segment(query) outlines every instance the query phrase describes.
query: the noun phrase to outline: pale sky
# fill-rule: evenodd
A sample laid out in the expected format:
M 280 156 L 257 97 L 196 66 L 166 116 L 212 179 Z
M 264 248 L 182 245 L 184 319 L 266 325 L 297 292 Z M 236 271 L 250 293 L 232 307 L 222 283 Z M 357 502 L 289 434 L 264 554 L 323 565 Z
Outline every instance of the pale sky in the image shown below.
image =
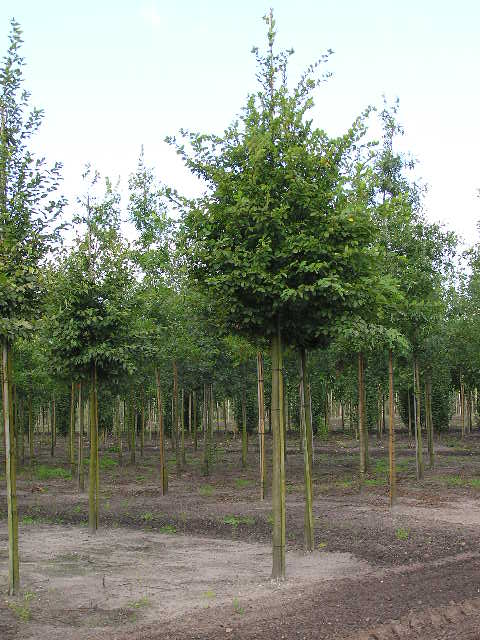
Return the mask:
M 15 17 L 23 27 L 26 86 L 32 93 L 32 103 L 45 110 L 45 120 L 35 144 L 50 159 L 64 162 L 64 189 L 71 201 L 80 188 L 82 166 L 87 162 L 114 178 L 119 175 L 125 180 L 135 168 L 141 144 L 145 146 L 146 159 L 162 181 L 190 193 L 195 186 L 163 139 L 183 128 L 205 132 L 221 132 L 242 109 L 247 93 L 255 89 L 255 63 L 250 48 L 265 45 L 265 27 L 261 19 L 271 4 L 252 0 L 234 3 L 228 0 L 82 0 L 2 0 L 0 7 L 0 50 L 6 51 L 10 17 Z M 429 219 L 446 223 L 470 243 L 477 239 L 476 223 L 480 218 L 480 200 L 476 196 L 480 183 L 478 156 L 480 148 L 480 4 L 479 0 L 338 0 L 334 2 L 306 0 L 272 0 L 280 46 L 296 49 L 291 66 L 292 79 L 329 48 L 335 50 L 328 68 L 335 76 L 316 93 L 315 123 L 331 134 L 342 133 L 367 104 L 382 105 L 382 93 L 391 100 L 400 97 L 400 119 L 406 133 L 401 145 L 419 160 L 418 173 L 430 187 L 426 202 Z

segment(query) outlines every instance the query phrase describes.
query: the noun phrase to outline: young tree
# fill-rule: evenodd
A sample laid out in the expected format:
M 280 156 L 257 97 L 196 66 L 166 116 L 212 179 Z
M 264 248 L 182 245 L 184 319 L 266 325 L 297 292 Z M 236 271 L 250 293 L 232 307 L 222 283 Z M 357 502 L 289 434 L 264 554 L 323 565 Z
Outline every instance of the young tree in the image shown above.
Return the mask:
M 2 351 L 2 386 L 3 420 L 6 448 L 6 467 L 9 541 L 9 593 L 18 592 L 19 581 L 18 558 L 18 525 L 16 499 L 15 445 L 12 406 L 12 344 L 18 336 L 30 332 L 35 309 L 41 289 L 39 266 L 58 236 L 54 226 L 63 205 L 63 200 L 53 197 L 60 178 L 60 165 L 56 164 L 50 170 L 43 159 L 36 158 L 29 148 L 30 139 L 37 132 L 42 120 L 43 111 L 36 109 L 29 111 L 29 93 L 23 89 L 23 78 L 22 69 L 24 61 L 20 54 L 22 42 L 22 32 L 18 23 L 12 20 L 8 49 L 0 69 L 0 286 L 2 293 L 0 297 L 0 339 Z
M 348 186 L 351 180 L 352 149 L 360 140 L 364 131 L 362 118 L 344 136 L 331 140 L 323 130 L 315 128 L 306 116 L 312 104 L 312 91 L 321 81 L 316 76 L 317 64 L 311 66 L 292 90 L 287 84 L 287 69 L 290 52 L 274 52 L 275 26 L 271 13 L 266 19 L 268 26 L 268 50 L 264 56 L 255 49 L 258 67 L 259 92 L 249 97 L 240 117 L 220 136 L 181 132 L 189 147 L 170 139 L 191 171 L 206 182 L 207 190 L 201 198 L 185 203 L 185 242 L 192 276 L 199 285 L 214 293 L 226 322 L 238 332 L 253 337 L 261 336 L 269 339 L 272 357 L 272 396 L 271 414 L 273 437 L 273 578 L 282 578 L 285 573 L 285 509 L 283 343 L 307 346 L 314 341 L 317 345 L 330 332 L 334 318 L 359 303 L 362 287 L 368 288 L 365 275 L 369 271 L 372 231 L 369 214 L 350 197 Z

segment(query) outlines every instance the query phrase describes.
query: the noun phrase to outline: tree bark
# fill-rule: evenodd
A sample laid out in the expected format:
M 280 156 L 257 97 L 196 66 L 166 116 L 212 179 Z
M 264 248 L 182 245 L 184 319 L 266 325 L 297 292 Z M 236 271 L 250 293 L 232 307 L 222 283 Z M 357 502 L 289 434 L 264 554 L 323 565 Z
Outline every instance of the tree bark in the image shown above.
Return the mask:
M 420 422 L 421 414 L 420 391 L 419 370 L 418 361 L 414 357 L 414 383 L 415 397 L 414 408 L 415 428 L 416 450 L 416 466 L 417 480 L 423 479 L 424 475 L 423 450 L 421 427 L 421 420 Z
M 271 420 L 273 436 L 272 500 L 273 524 L 273 556 L 272 579 L 285 579 L 285 541 L 286 533 L 285 510 L 285 471 L 283 415 L 283 377 L 282 346 L 280 328 L 278 323 L 277 329 L 271 340 L 272 364 L 272 387 L 271 410 Z
M 263 356 L 261 352 L 257 352 L 257 384 L 258 406 L 258 423 L 259 445 L 259 463 L 260 485 L 260 500 L 264 500 L 265 496 L 266 477 L 265 454 L 265 411 L 264 388 L 264 375 Z
M 364 368 L 363 355 L 360 351 L 358 354 L 358 424 L 359 438 L 360 460 L 360 464 L 359 468 L 360 474 L 360 483 L 363 484 L 367 467 L 366 461 L 365 440 L 364 408 Z
M 160 377 L 157 367 L 155 370 L 157 397 L 158 432 L 159 448 L 159 464 L 161 488 L 162 495 L 166 495 L 168 491 L 168 471 L 165 458 L 165 444 L 164 431 L 163 408 L 163 401 L 162 397 Z
M 397 494 L 396 485 L 396 469 L 395 446 L 395 426 L 394 403 L 394 387 L 393 358 L 392 351 L 390 348 L 389 353 L 389 452 L 390 498 L 390 507 L 393 507 L 396 501 Z
M 301 404 L 302 418 L 304 426 L 303 434 L 304 466 L 305 500 L 304 529 L 304 543 L 306 552 L 312 552 L 314 549 L 314 530 L 313 507 L 312 459 L 313 459 L 312 434 L 312 426 L 311 413 L 309 409 L 310 403 L 309 383 L 307 369 L 306 351 L 303 346 L 300 350 L 300 383 L 303 395 Z

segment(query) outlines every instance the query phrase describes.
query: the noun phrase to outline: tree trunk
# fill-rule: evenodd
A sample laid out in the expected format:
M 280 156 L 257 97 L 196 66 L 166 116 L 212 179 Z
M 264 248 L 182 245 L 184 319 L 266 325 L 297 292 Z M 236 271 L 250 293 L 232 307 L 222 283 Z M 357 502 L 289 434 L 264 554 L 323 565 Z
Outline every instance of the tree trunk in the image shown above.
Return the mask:
M 92 364 L 91 374 L 89 404 L 90 424 L 90 444 L 89 467 L 89 530 L 90 534 L 95 534 L 98 526 L 97 513 L 97 497 L 98 493 L 97 484 L 98 437 L 98 430 L 96 422 L 96 404 L 95 400 L 96 388 L 96 381 L 95 364 Z
M 305 494 L 304 535 L 305 550 L 311 553 L 314 549 L 314 531 L 313 508 L 312 458 L 313 458 L 311 413 L 309 409 L 310 403 L 309 383 L 308 378 L 306 358 L 306 351 L 303 346 L 300 350 L 300 383 L 303 394 L 301 405 L 301 410 L 303 415 L 304 433 L 303 443 L 304 455 L 304 472 Z
M 363 355 L 360 351 L 358 354 L 358 424 L 359 438 L 360 460 L 360 464 L 359 468 L 360 474 L 360 483 L 363 484 L 367 467 L 366 459 L 365 440 L 364 407 L 364 368 Z
M 429 377 L 427 376 L 425 383 L 425 411 L 427 431 L 427 444 L 429 459 L 429 468 L 432 469 L 434 468 L 434 449 L 433 426 L 433 422 L 431 406 L 431 382 Z
M 203 472 L 204 476 L 208 476 L 210 471 L 210 439 L 209 416 L 210 409 L 209 396 L 209 386 L 206 384 L 204 384 L 203 399 L 203 437 L 204 441 L 203 462 Z
M 393 507 L 396 501 L 396 469 L 395 446 L 395 426 L 394 403 L 394 387 L 393 358 L 392 351 L 390 348 L 389 353 L 389 458 L 390 492 L 390 507 Z
M 414 358 L 414 383 L 415 397 L 414 408 L 415 428 L 416 450 L 416 464 L 417 480 L 423 479 L 424 475 L 423 450 L 422 442 L 421 423 L 420 419 L 421 417 L 420 389 L 419 372 L 419 367 L 416 358 Z
M 142 393 L 141 406 L 141 423 L 140 446 L 140 454 L 143 459 L 144 454 L 145 434 L 145 411 L 144 398 Z
M 51 457 L 54 457 L 55 448 L 56 432 L 56 423 L 55 400 L 56 399 L 52 398 L 50 415 L 51 437 Z
M 172 400 L 173 404 L 172 427 L 172 436 L 174 440 L 175 447 L 176 467 L 178 475 L 182 470 L 182 458 L 180 448 L 180 442 L 178 430 L 179 424 L 179 409 L 178 386 L 178 369 L 176 360 L 173 360 L 173 396 Z
M 30 392 L 28 399 L 28 430 L 29 436 L 28 434 L 29 444 L 29 454 L 30 466 L 33 466 L 34 458 L 34 430 L 33 426 L 32 403 L 32 397 Z
M 247 425 L 246 402 L 246 391 L 244 386 L 242 393 L 242 399 L 241 403 L 242 409 L 242 468 L 246 470 L 247 464 L 248 445 L 247 432 Z
M 196 391 L 193 391 L 193 444 L 195 453 L 197 451 L 198 443 L 197 417 L 197 406 Z
M 464 438 L 465 434 L 465 400 L 464 385 L 462 381 L 461 380 L 460 389 L 460 403 L 461 425 L 461 435 L 462 439 Z
M 80 381 L 78 385 L 79 419 L 78 444 L 78 462 L 77 473 L 78 489 L 80 492 L 84 492 L 85 488 L 84 467 L 83 460 L 83 443 L 84 421 L 84 405 L 82 395 L 82 382 Z
M 71 469 L 72 479 L 75 474 L 75 453 L 74 449 L 75 427 L 75 385 L 73 381 L 71 383 L 71 393 L 70 416 L 69 441 L 69 456 Z
M 185 441 L 185 419 L 184 421 L 185 415 L 184 389 L 182 386 L 181 393 L 181 417 L 180 421 L 181 429 L 181 453 L 182 469 L 185 468 L 186 464 Z
M 265 454 L 265 412 L 264 389 L 264 377 L 263 356 L 261 352 L 257 352 L 257 384 L 258 406 L 258 422 L 259 444 L 259 457 L 260 489 L 260 500 L 264 500 L 265 496 L 266 477 Z
M 168 471 L 165 458 L 165 443 L 164 432 L 163 409 L 163 402 L 159 372 L 157 368 L 155 368 L 156 385 L 157 393 L 158 432 L 159 446 L 159 460 L 161 489 L 162 495 L 166 495 L 168 491 Z
M 17 594 L 19 590 L 19 568 L 18 545 L 18 518 L 16 488 L 15 436 L 14 431 L 12 399 L 12 374 L 11 347 L 5 338 L 2 343 L 2 396 L 6 466 L 7 519 L 8 529 L 8 593 L 12 596 Z
M 285 510 L 285 471 L 283 415 L 283 369 L 282 346 L 279 323 L 276 332 L 271 339 L 272 369 L 271 421 L 273 436 L 272 498 L 273 528 L 273 556 L 272 579 L 285 579 L 285 539 L 286 533 Z

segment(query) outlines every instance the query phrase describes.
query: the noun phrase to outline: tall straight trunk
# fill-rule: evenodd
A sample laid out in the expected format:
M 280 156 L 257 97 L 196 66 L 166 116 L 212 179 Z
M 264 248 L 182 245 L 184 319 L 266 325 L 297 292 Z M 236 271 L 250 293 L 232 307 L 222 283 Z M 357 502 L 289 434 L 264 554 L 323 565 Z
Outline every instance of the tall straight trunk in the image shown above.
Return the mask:
M 90 444 L 89 467 L 89 532 L 95 535 L 98 525 L 98 512 L 97 497 L 98 493 L 97 486 L 97 472 L 98 450 L 98 429 L 96 421 L 96 402 L 95 398 L 96 392 L 96 379 L 95 364 L 92 364 L 91 369 L 90 389 L 89 400 L 90 430 Z
M 210 439 L 209 416 L 210 409 L 209 394 L 210 386 L 204 383 L 203 400 L 203 437 L 204 441 L 203 462 L 203 475 L 208 476 L 210 472 Z
M 389 453 L 390 499 L 390 506 L 393 507 L 396 501 L 396 496 L 397 492 L 396 487 L 396 469 L 395 446 L 395 427 L 394 404 L 394 387 L 393 358 L 392 351 L 390 348 L 389 353 Z
M 271 338 L 272 370 L 271 421 L 273 436 L 272 500 L 273 526 L 273 556 L 272 579 L 285 579 L 285 539 L 286 535 L 285 508 L 285 470 L 283 412 L 283 369 L 282 346 L 280 328 L 278 323 L 276 332 Z
M 2 396 L 6 468 L 7 517 L 8 531 L 8 595 L 17 595 L 19 588 L 18 528 L 18 518 L 16 488 L 16 475 L 15 442 L 12 399 L 12 376 L 11 347 L 5 338 L 2 343 Z
M 343 402 L 340 405 L 340 409 L 341 425 L 342 433 L 344 432 L 345 428 L 344 406 Z
M 227 402 L 225 397 L 223 400 L 223 407 L 224 425 L 224 432 L 226 435 L 227 431 Z
M 461 380 L 460 389 L 460 403 L 461 425 L 461 437 L 464 438 L 465 434 L 465 400 L 464 385 L 462 381 Z
M 71 385 L 71 392 L 70 415 L 69 442 L 69 455 L 71 470 L 72 477 L 74 477 L 75 469 L 75 453 L 74 449 L 75 427 L 75 384 L 72 380 Z
M 25 461 L 25 446 L 24 442 L 25 428 L 25 422 L 24 407 L 23 398 L 19 400 L 18 405 L 17 413 L 18 419 L 17 423 L 18 425 L 18 441 L 19 455 L 17 455 L 17 461 L 19 458 L 21 464 L 23 465 Z
M 198 446 L 198 440 L 197 417 L 197 406 L 196 391 L 193 391 L 193 399 L 192 397 L 193 405 L 193 442 L 194 450 L 196 453 Z
M 358 354 L 358 424 L 359 438 L 360 460 L 360 464 L 359 468 L 360 474 L 360 482 L 363 484 L 364 479 L 367 468 L 365 444 L 365 436 L 364 411 L 364 364 L 363 355 L 360 351 Z
M 164 431 L 163 408 L 163 401 L 162 397 L 160 377 L 158 369 L 156 367 L 155 371 L 157 395 L 158 434 L 159 448 L 159 466 L 162 495 L 166 495 L 168 491 L 168 471 L 165 458 L 165 444 Z
M 209 399 L 210 401 L 208 415 L 209 440 L 210 444 L 209 452 L 210 458 L 210 464 L 213 460 L 213 454 L 216 449 L 216 444 L 214 436 L 214 426 L 215 404 L 214 397 L 213 384 L 210 384 L 209 393 Z
M 248 443 L 247 434 L 247 425 L 246 402 L 246 391 L 244 386 L 242 393 L 241 408 L 242 406 L 242 467 L 244 470 L 247 466 Z
M 179 428 L 179 409 L 178 386 L 178 369 L 176 360 L 173 360 L 172 367 L 173 365 L 173 396 L 172 400 L 173 404 L 172 429 L 172 436 L 174 439 L 175 446 L 176 468 L 178 474 L 182 471 L 182 457 L 180 449 L 180 442 L 178 430 Z
M 304 454 L 304 472 L 305 494 L 304 535 L 305 550 L 311 553 L 314 549 L 314 530 L 313 507 L 313 493 L 312 470 L 313 451 L 312 442 L 312 424 L 310 408 L 310 396 L 306 357 L 306 351 L 303 346 L 300 350 L 300 366 L 299 370 L 301 387 L 303 394 L 301 409 L 303 414 L 304 432 L 303 444 Z
M 409 388 L 407 393 L 408 403 L 408 432 L 410 438 L 412 434 L 412 425 L 411 404 L 411 397 L 410 390 Z
M 56 399 L 52 398 L 50 415 L 51 429 L 50 436 L 51 434 L 51 457 L 54 458 L 55 447 L 56 433 L 55 404 L 55 400 Z
M 82 382 L 80 381 L 78 385 L 79 418 L 78 443 L 78 456 L 77 479 L 79 491 L 83 492 L 85 489 L 84 466 L 83 461 L 83 444 L 84 422 L 84 404 L 82 396 Z
M 136 407 L 133 389 L 132 388 L 129 400 L 128 414 L 129 436 L 130 460 L 131 465 L 136 463 Z
M 427 375 L 425 382 L 425 410 L 427 433 L 427 446 L 429 458 L 429 465 L 430 469 L 434 469 L 434 449 L 433 426 L 433 422 L 431 406 L 431 382 L 429 377 Z
M 181 427 L 181 451 L 182 467 L 183 469 L 186 465 L 185 440 L 185 419 L 184 421 L 185 415 L 184 389 L 182 386 L 181 395 L 181 417 L 180 421 Z
M 29 455 L 30 465 L 33 465 L 34 459 L 34 430 L 33 426 L 32 403 L 32 398 L 31 393 L 29 393 L 28 400 L 28 427 L 29 451 Z
M 188 395 L 188 427 L 189 437 L 193 436 L 192 435 L 192 392 L 190 391 Z
M 414 407 L 415 423 L 416 454 L 416 463 L 417 479 L 419 480 L 423 479 L 424 475 L 423 449 L 421 427 L 421 412 L 420 389 L 419 370 L 418 361 L 414 357 L 414 379 L 415 401 Z
M 144 454 L 145 434 L 145 408 L 144 397 L 142 393 L 141 406 L 141 423 L 140 446 L 140 454 L 143 459 Z
M 261 352 L 257 352 L 257 384 L 258 406 L 258 424 L 259 446 L 259 467 L 260 489 L 260 500 L 264 500 L 265 496 L 266 475 L 265 456 L 265 411 L 264 388 L 264 377 L 263 356 Z

